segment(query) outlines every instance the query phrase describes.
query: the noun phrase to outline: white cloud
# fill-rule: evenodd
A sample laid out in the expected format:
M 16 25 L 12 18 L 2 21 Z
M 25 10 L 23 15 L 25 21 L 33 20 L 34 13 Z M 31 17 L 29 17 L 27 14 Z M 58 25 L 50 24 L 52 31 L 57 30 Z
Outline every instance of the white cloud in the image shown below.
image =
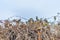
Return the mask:
M 60 0 L 0 0 L 0 15 L 1 13 L 0 17 L 4 17 L 4 15 L 6 19 L 8 15 L 9 18 L 9 16 L 16 15 L 16 14 L 18 15 L 21 14 L 19 15 L 24 17 L 26 16 L 30 17 L 28 16 L 32 17 L 36 16 L 36 15 L 40 17 L 43 16 L 48 17 L 54 15 L 58 12 L 60 11 Z M 25 13 L 25 14 L 24 15 L 24 13 Z M 29 13 L 29 14 L 28 15 L 28 13 Z M 32 14 L 32 15 L 31 16 L 31 14 Z
M 16 14 L 11 11 L 7 10 L 0 10 L 0 19 L 6 19 L 10 17 L 15 15 Z

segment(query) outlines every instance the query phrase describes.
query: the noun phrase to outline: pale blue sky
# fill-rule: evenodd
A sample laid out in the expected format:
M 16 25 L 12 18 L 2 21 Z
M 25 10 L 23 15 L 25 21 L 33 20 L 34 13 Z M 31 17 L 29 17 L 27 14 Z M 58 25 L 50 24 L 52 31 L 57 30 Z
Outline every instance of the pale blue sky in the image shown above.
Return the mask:
M 11 16 L 21 16 L 27 18 L 31 18 L 29 17 L 35 18 L 35 16 L 37 16 L 41 18 L 42 17 L 48 17 L 53 16 L 57 14 L 57 12 L 60 12 L 60 0 L 0 0 L 0 19 L 5 19 Z

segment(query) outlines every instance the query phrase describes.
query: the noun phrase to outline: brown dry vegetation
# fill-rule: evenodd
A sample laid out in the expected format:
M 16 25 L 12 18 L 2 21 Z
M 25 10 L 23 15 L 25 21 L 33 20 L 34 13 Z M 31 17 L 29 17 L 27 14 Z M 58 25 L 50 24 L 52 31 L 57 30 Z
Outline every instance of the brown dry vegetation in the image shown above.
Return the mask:
M 43 20 L 36 18 L 36 20 L 33 20 L 31 17 L 26 23 L 21 21 L 22 20 L 17 20 L 15 19 L 11 21 L 8 20 L 4 20 L 4 22 L 1 21 L 0 24 L 0 40 L 60 40 L 60 25 L 57 24 L 53 25 L 49 25 L 49 22 L 47 20 Z

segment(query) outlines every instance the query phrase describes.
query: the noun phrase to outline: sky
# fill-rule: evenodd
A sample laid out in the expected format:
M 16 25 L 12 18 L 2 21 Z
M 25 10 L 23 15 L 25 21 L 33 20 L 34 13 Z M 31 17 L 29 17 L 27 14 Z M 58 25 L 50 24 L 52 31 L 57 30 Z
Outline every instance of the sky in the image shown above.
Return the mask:
M 21 16 L 28 19 L 28 18 L 32 18 L 30 17 L 35 18 L 37 15 L 40 19 L 41 18 L 45 17 L 44 18 L 50 17 L 56 15 L 59 11 L 60 13 L 60 0 L 0 0 L 0 19 L 6 19 L 13 16 Z

